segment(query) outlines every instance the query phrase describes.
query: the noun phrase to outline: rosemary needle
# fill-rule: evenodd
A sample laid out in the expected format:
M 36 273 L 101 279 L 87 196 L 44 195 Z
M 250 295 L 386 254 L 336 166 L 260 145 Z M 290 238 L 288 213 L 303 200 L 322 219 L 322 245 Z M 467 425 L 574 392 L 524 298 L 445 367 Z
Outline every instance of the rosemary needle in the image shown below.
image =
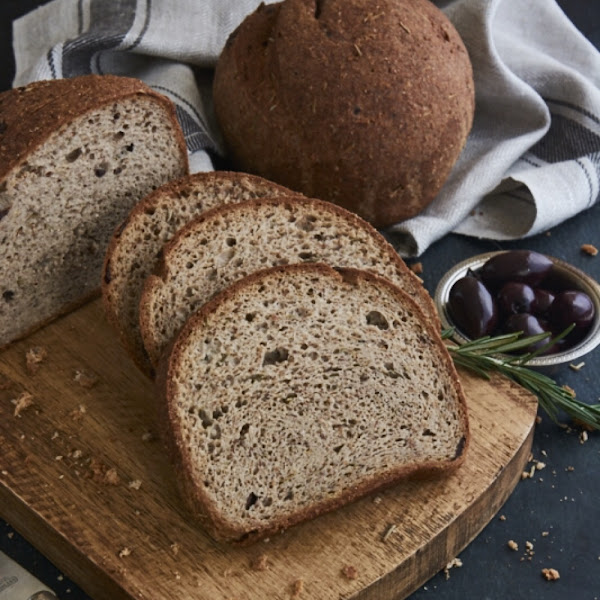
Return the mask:
M 537 396 L 540 405 L 555 423 L 559 423 L 559 415 L 561 410 L 579 422 L 594 429 L 600 429 L 600 404 L 591 405 L 577 400 L 569 390 L 560 386 L 551 378 L 540 372 L 527 367 L 527 363 L 545 349 L 569 333 L 568 329 L 534 352 L 529 352 L 522 355 L 511 355 L 507 353 L 525 349 L 547 338 L 548 334 L 544 333 L 533 336 L 524 336 L 520 333 L 484 337 L 458 345 L 448 345 L 448 349 L 456 365 L 466 368 L 485 378 L 489 378 L 489 372 L 499 372 L 517 383 Z M 442 337 L 447 340 L 454 333 L 453 329 L 442 330 Z

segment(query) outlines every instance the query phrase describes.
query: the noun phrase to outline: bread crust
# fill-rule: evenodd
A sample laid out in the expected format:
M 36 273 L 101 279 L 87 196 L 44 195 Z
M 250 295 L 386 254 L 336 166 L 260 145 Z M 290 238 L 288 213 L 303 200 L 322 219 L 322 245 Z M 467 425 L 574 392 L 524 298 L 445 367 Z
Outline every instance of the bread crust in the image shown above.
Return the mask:
M 419 279 L 407 266 L 395 250 L 376 229 L 356 214 L 332 203 L 302 196 L 290 195 L 272 198 L 267 197 L 233 204 L 226 204 L 212 209 L 195 218 L 178 230 L 176 236 L 165 244 L 154 271 L 145 281 L 139 307 L 140 328 L 146 350 L 155 369 L 160 355 L 160 349 L 155 343 L 156 337 L 153 333 L 152 314 L 153 308 L 150 300 L 156 288 L 160 286 L 168 275 L 168 265 L 180 239 L 206 222 L 220 216 L 226 217 L 237 212 L 257 210 L 266 205 L 278 206 L 283 203 L 290 202 L 304 206 L 306 210 L 327 211 L 344 219 L 356 230 L 362 229 L 370 235 L 405 282 L 405 292 L 416 298 L 428 320 L 434 322 L 438 321 L 435 305 Z
M 474 85 L 470 61 L 462 40 L 444 14 L 427 0 L 384 0 L 374 5 L 366 0 L 331 0 L 317 3 L 304 0 L 286 0 L 278 4 L 263 6 L 246 18 L 229 39 L 218 61 L 214 84 L 215 111 L 229 151 L 238 168 L 264 176 L 310 196 L 341 204 L 380 228 L 416 215 L 434 199 L 460 154 L 472 124 L 474 112 Z
M 147 376 L 153 377 L 154 369 L 138 337 L 139 333 L 131 331 L 119 316 L 120 293 L 124 290 L 117 286 L 111 274 L 131 251 L 128 242 L 136 226 L 146 213 L 152 213 L 164 199 L 185 198 L 199 188 L 214 186 L 224 184 L 238 183 L 245 188 L 259 190 L 270 189 L 273 195 L 287 195 L 293 193 L 288 188 L 254 175 L 239 172 L 223 171 L 212 171 L 187 175 L 176 180 L 167 183 L 150 193 L 134 206 L 124 221 L 116 227 L 109 243 L 103 263 L 101 285 L 103 307 L 108 320 L 117 333 L 125 349 L 135 363 Z
M 186 172 L 189 168 L 186 143 L 181 129 L 177 123 L 175 108 L 172 102 L 163 95 L 154 91 L 140 80 L 132 78 L 112 75 L 84 75 L 72 78 L 36 82 L 0 93 L 0 183 L 34 151 L 62 126 L 92 110 L 105 106 L 114 101 L 136 96 L 150 96 L 162 105 L 173 123 L 177 124 L 174 130 Z
M 410 296 L 386 279 L 373 273 L 355 269 L 335 269 L 324 264 L 313 263 L 279 266 L 255 272 L 227 288 L 204 305 L 188 320 L 159 363 L 155 385 L 157 391 L 159 420 L 162 437 L 175 470 L 177 482 L 183 499 L 192 515 L 202 524 L 213 538 L 219 541 L 241 544 L 250 543 L 284 530 L 302 521 L 313 518 L 342 506 L 361 497 L 390 486 L 407 477 L 425 477 L 452 472 L 464 462 L 470 441 L 470 435 L 466 400 L 455 367 L 437 328 L 427 319 L 421 309 Z M 362 481 L 336 498 L 324 500 L 251 531 L 246 531 L 235 527 L 217 511 L 202 490 L 202 482 L 193 480 L 193 468 L 181 432 L 174 403 L 175 387 L 175 364 L 183 350 L 188 338 L 196 328 L 204 328 L 210 314 L 222 305 L 235 299 L 238 294 L 267 278 L 290 274 L 295 272 L 320 275 L 327 278 L 349 281 L 363 280 L 389 289 L 401 303 L 410 305 L 411 309 L 422 317 L 425 333 L 439 349 L 442 359 L 440 368 L 448 373 L 458 401 L 463 437 L 458 443 L 456 455 L 450 462 L 426 462 L 419 465 L 401 466 L 382 476 L 376 476 Z

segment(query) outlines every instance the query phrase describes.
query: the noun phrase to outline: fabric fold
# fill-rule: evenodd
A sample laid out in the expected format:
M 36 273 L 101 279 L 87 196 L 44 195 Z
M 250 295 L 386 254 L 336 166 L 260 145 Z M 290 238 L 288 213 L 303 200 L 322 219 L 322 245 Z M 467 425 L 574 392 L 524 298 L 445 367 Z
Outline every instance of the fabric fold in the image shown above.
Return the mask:
M 446 13 L 463 38 L 473 63 L 476 93 L 476 111 L 473 129 L 453 172 L 432 204 L 416 217 L 390 227 L 386 233 L 402 256 L 417 256 L 449 232 L 500 240 L 524 238 L 554 227 L 597 202 L 600 188 L 600 54 L 567 18 L 554 0 L 534 0 L 525 7 L 520 0 L 438 0 L 437 4 Z M 216 156 L 223 156 L 224 147 L 213 112 L 211 90 L 212 72 L 226 39 L 245 16 L 257 8 L 261 0 L 54 0 L 13 23 L 17 86 L 36 80 L 66 77 L 87 73 L 109 73 L 138 77 L 175 102 L 190 154 L 192 171 L 212 170 Z

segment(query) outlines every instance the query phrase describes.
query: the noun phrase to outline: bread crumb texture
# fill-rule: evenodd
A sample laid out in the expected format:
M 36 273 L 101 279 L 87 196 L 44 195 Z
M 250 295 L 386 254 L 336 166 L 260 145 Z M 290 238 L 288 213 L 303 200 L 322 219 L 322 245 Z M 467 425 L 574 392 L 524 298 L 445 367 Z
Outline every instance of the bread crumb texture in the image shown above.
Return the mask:
M 190 486 L 206 512 L 215 514 L 240 531 L 261 530 L 272 522 L 285 523 L 318 506 L 334 506 L 389 481 L 416 467 L 448 466 L 461 454 L 467 430 L 462 394 L 449 357 L 437 333 L 409 297 L 383 279 L 359 271 L 345 270 L 342 275 L 322 265 L 296 265 L 263 271 L 224 292 L 187 323 L 171 355 L 167 395 L 172 424 L 185 468 L 184 483 Z
M 0 241 L 2 248 L 0 259 L 0 347 L 79 303 L 99 288 L 103 257 L 114 228 L 138 200 L 167 180 L 187 172 L 187 156 L 180 142 L 181 134 L 167 100 L 153 93 L 140 82 L 133 84 L 125 78 L 91 76 L 39 83 L 0 94 L 0 116 L 11 123 L 0 135 L 0 154 L 8 147 L 20 148 L 19 142 L 29 143 L 25 152 L 7 157 L 9 165 L 0 163 Z M 146 93 L 132 94 L 132 88 L 146 88 Z M 37 99 L 38 106 L 28 106 L 27 98 Z M 101 98 L 94 107 L 93 97 Z

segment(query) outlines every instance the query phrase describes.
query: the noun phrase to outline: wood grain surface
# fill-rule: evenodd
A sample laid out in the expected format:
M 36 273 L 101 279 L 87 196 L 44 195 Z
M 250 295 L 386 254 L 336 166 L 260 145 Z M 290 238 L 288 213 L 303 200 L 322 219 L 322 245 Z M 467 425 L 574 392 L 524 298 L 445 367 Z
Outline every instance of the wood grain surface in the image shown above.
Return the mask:
M 139 599 L 219 600 L 306 599 L 399 600 L 406 597 L 454 558 L 497 512 L 515 486 L 528 462 L 537 406 L 534 398 L 505 379 L 484 380 L 460 373 L 469 402 L 472 442 L 467 460 L 457 473 L 443 479 L 407 482 L 247 548 L 230 547 L 212 542 L 188 516 L 176 491 L 172 473 L 156 431 L 153 387 L 123 352 L 103 316 L 100 302 L 96 300 L 0 353 L 0 514 L 96 600 Z M 41 347 L 46 353 L 41 362 L 27 361 L 28 350 Z

